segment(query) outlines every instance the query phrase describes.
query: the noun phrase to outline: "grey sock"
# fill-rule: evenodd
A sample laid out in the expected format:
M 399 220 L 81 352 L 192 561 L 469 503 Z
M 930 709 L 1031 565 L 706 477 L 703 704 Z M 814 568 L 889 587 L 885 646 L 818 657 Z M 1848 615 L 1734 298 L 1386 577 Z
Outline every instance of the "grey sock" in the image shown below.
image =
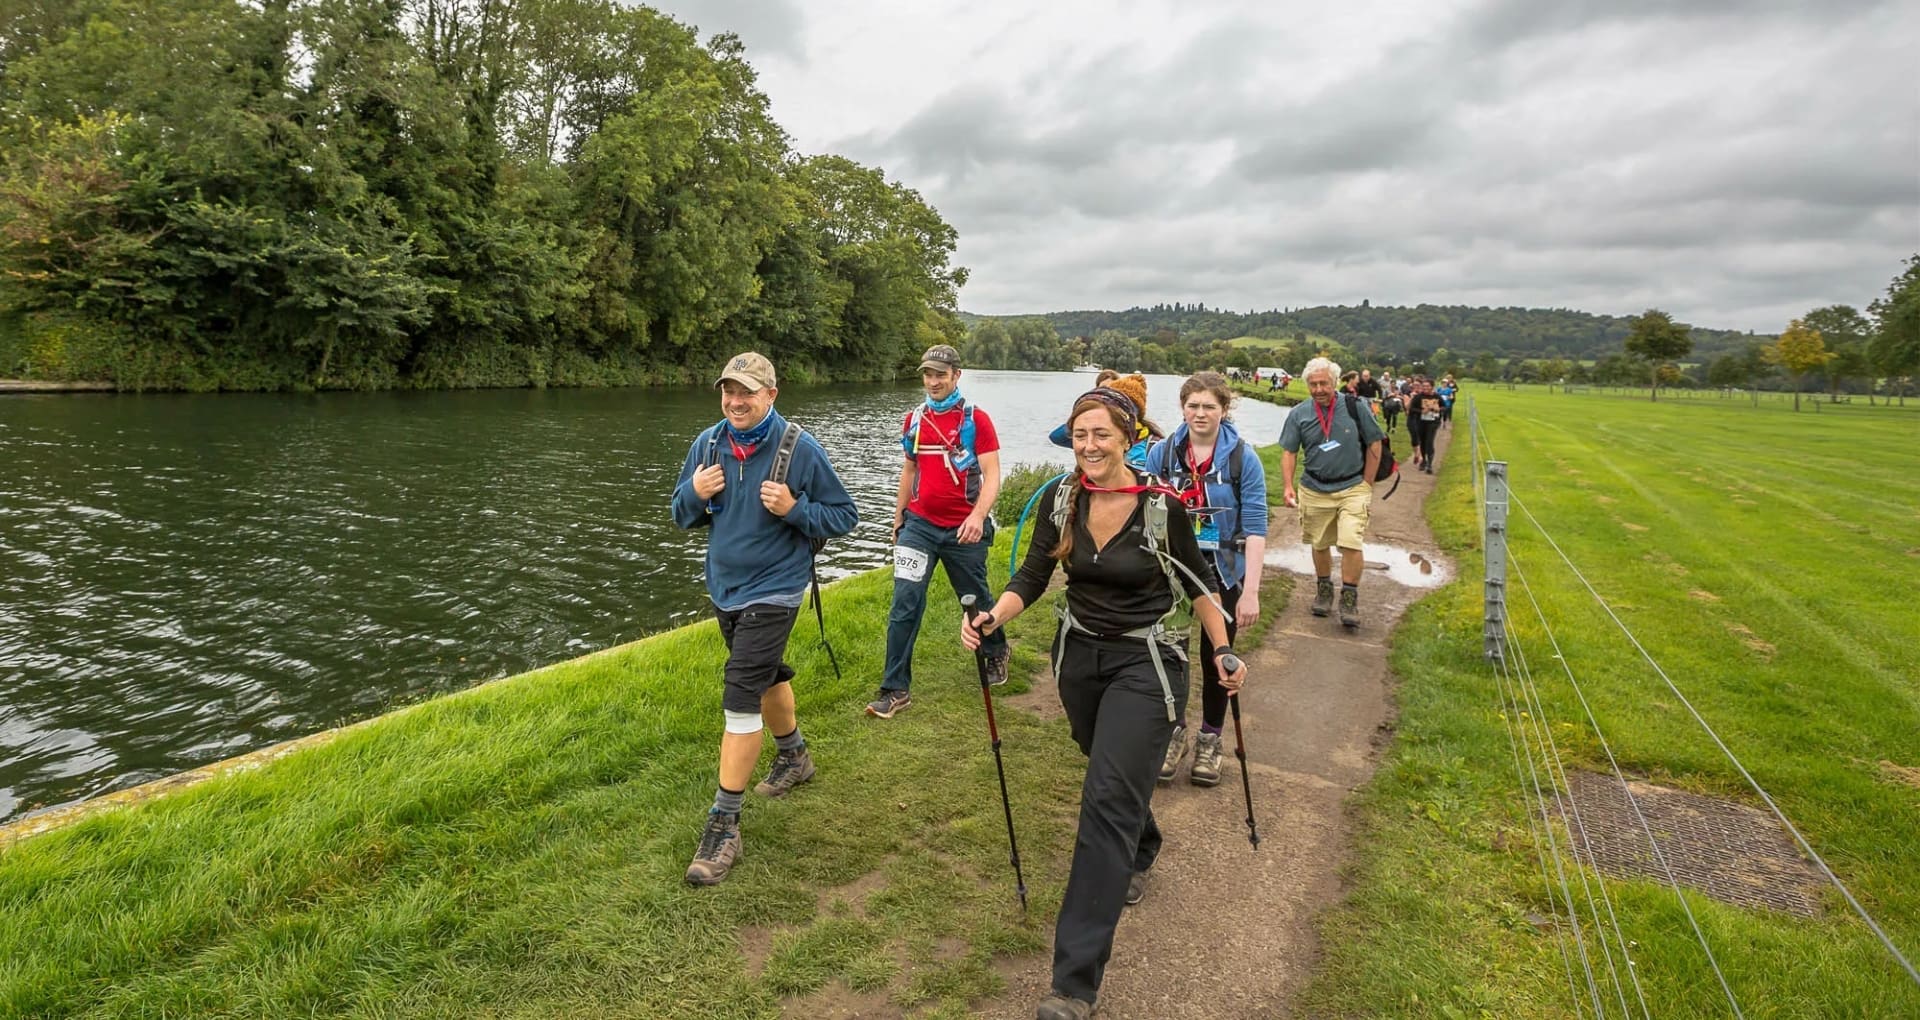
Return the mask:
M 802 750 L 806 747 L 806 743 L 797 726 L 794 730 L 783 736 L 775 736 L 777 749 L 782 752 Z
M 737 815 L 742 811 L 745 790 L 731 791 L 723 787 L 718 787 L 712 810 L 715 813 Z

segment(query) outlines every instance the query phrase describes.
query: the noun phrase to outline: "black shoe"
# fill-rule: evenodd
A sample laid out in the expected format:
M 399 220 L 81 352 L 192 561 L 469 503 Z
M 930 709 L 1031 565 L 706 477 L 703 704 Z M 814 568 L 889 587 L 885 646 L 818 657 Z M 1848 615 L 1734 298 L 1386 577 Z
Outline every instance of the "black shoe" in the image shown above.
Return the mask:
M 1330 578 L 1319 578 L 1317 581 L 1316 596 L 1311 608 L 1312 614 L 1317 617 L 1327 617 L 1331 612 L 1334 600 L 1334 588 Z
M 1130 875 L 1125 901 L 1128 906 L 1135 905 L 1142 901 L 1146 893 L 1148 871 L 1136 871 Z

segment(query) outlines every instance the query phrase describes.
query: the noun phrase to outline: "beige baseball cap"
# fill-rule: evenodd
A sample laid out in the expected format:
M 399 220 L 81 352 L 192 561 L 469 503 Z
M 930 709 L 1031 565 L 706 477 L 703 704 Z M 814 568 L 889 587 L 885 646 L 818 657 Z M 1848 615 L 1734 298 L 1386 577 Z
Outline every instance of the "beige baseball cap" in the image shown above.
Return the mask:
M 775 369 L 767 358 L 755 352 L 745 352 L 732 358 L 714 384 L 716 388 L 729 378 L 754 391 L 777 386 Z

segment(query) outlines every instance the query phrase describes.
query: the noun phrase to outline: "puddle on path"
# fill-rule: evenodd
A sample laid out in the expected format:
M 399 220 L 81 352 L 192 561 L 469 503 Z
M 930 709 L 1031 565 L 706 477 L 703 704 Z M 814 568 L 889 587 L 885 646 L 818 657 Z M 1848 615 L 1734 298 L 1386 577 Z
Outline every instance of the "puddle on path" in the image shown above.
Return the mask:
M 1362 546 L 1368 571 L 1383 572 L 1392 580 L 1407 587 L 1426 588 L 1436 587 L 1446 582 L 1450 576 L 1444 564 L 1428 555 L 1385 544 L 1367 543 Z M 1278 567 L 1311 577 L 1314 573 L 1310 547 L 1303 544 L 1290 544 L 1277 549 L 1269 548 L 1263 562 L 1270 567 Z M 1338 551 L 1334 550 L 1334 570 L 1338 570 Z

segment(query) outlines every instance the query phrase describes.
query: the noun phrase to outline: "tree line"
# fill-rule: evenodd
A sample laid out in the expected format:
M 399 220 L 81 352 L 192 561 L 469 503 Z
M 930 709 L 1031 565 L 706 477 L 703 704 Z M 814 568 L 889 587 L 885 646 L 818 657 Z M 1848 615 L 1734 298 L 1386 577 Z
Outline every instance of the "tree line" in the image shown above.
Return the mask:
M 908 371 L 926 345 L 962 339 L 955 299 L 967 273 L 951 263 L 957 234 L 916 192 L 842 156 L 794 153 L 734 36 L 699 40 L 694 29 L 651 9 L 600 0 L 77 0 L 9 5 L 0 16 L 0 375 L 111 380 L 127 388 L 243 389 L 630 383 L 703 379 L 724 355 L 758 348 L 795 378 L 877 378 Z
M 967 316 L 969 363 L 992 368 L 1056 370 L 1087 362 L 1128 371 L 1183 374 L 1198 370 L 1279 366 L 1297 370 L 1309 357 L 1326 353 L 1346 367 L 1379 367 L 1437 376 L 1452 373 L 1480 379 L 1648 386 L 1652 396 L 1663 386 L 1792 388 L 1796 394 L 1816 381 L 1835 399 L 1845 392 L 1906 396 L 1920 370 L 1920 254 L 1914 255 L 1864 313 L 1846 304 L 1813 309 L 1773 337 L 1682 324 L 1658 308 L 1627 318 L 1560 310 L 1447 306 L 1314 308 L 1238 313 L 1178 302 L 1116 312 L 1076 311 L 1006 318 Z

